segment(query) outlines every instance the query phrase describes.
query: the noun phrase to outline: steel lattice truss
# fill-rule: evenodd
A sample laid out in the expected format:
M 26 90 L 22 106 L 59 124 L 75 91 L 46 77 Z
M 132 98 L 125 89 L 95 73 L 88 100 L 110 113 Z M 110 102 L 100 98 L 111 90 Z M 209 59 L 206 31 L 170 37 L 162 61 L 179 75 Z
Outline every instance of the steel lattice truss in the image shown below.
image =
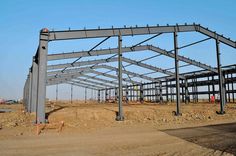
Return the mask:
M 40 42 L 36 54 L 33 58 L 32 66 L 30 69 L 29 74 L 24 87 L 24 103 L 27 111 L 37 113 L 36 123 L 45 123 L 45 110 L 46 86 L 65 83 L 100 91 L 109 88 L 118 88 L 118 96 L 119 112 L 117 118 L 119 120 L 123 120 L 122 101 L 123 87 L 130 85 L 139 85 L 143 82 L 151 82 L 160 83 L 163 79 L 174 78 L 176 82 L 176 102 L 177 108 L 176 115 L 180 115 L 179 104 L 180 106 L 179 80 L 183 81 L 187 80 L 184 74 L 179 74 L 179 61 L 186 63 L 184 66 L 192 65 L 211 72 L 216 73 L 219 77 L 219 85 L 221 104 L 220 113 L 224 113 L 224 101 L 223 97 L 224 91 L 222 88 L 223 82 L 220 59 L 220 50 L 219 44 L 223 43 L 235 49 L 236 47 L 236 42 L 230 39 L 216 33 L 198 24 L 186 25 L 162 26 L 130 27 L 119 28 L 99 29 L 69 30 L 67 31 L 49 31 L 46 29 L 42 29 L 40 33 Z M 178 50 L 206 41 L 214 38 L 216 44 L 217 64 L 217 68 L 186 57 L 178 54 Z M 52 54 L 48 54 L 48 43 L 52 41 L 80 39 L 88 39 L 91 38 L 105 38 L 89 50 L 85 51 L 72 52 Z M 146 42 L 160 36 L 165 33 L 173 33 L 174 43 L 174 49 L 169 51 L 160 48 L 153 45 L 142 45 Z M 190 44 L 179 47 L 178 44 L 178 33 L 182 32 L 197 32 L 205 35 L 207 38 Z M 174 72 L 169 69 L 163 69 L 157 66 L 145 63 L 143 62 L 162 55 L 174 59 L 175 63 Z M 155 35 L 141 42 L 129 47 L 122 47 L 122 36 L 135 36 L 137 35 Z M 156 55 L 140 60 L 136 60 L 128 58 L 122 56 L 123 53 L 141 53 L 144 51 L 149 51 L 154 53 Z M 96 50 L 96 48 L 112 37 L 118 37 L 118 48 L 112 48 Z M 140 74 L 139 72 L 127 70 L 126 67 L 130 66 L 133 65 L 152 71 L 151 73 Z M 65 59 L 77 59 L 71 63 L 47 65 L 48 61 L 62 60 Z M 80 61 L 81 58 L 87 58 L 101 55 L 108 56 L 106 59 L 100 59 L 84 61 Z M 160 73 L 167 76 L 162 77 L 154 77 L 148 76 L 153 73 Z M 114 67 L 109 64 L 113 62 L 118 62 L 118 67 Z M 104 69 L 109 70 L 106 72 L 102 72 L 98 69 Z M 133 80 L 138 77 L 141 81 Z M 121 75 L 125 73 L 126 79 Z M 127 65 L 121 65 L 124 61 Z

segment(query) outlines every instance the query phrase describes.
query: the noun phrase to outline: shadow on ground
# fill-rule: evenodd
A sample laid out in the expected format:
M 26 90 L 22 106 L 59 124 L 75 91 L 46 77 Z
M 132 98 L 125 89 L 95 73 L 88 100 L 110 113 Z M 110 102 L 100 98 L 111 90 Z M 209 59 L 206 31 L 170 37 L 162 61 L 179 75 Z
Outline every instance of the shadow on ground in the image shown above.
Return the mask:
M 199 145 L 205 147 L 210 148 L 215 150 L 219 150 L 223 152 L 227 152 L 236 155 L 236 123 L 228 123 L 230 124 L 226 124 L 214 125 L 206 126 L 190 128 L 175 129 L 162 131 L 168 134 L 185 140 Z
M 45 114 L 45 118 L 48 120 L 49 115 L 60 110 L 68 107 L 69 106 L 62 106 L 64 107 L 61 106 L 57 108 L 50 111 Z

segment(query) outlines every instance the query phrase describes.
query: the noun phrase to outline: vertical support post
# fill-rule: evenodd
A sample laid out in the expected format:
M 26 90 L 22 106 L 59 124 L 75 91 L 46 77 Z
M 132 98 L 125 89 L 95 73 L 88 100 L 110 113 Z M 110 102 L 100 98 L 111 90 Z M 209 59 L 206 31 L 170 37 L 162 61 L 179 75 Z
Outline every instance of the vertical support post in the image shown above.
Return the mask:
M 166 101 L 169 102 L 169 96 L 168 93 L 169 95 L 168 88 L 168 80 L 166 78 Z
M 163 101 L 162 90 L 162 81 L 160 81 L 159 86 L 160 98 L 160 103 L 164 102 Z
M 170 94 L 171 98 L 171 102 L 173 102 L 173 94 L 172 81 L 170 81 L 170 92 L 171 96 Z
M 26 111 L 29 112 L 30 108 L 30 80 L 31 82 L 30 77 L 30 71 L 27 77 L 27 81 L 26 92 L 26 100 L 27 98 L 26 103 Z
M 37 96 L 37 110 L 36 117 L 37 123 L 45 123 L 45 111 L 46 93 L 46 79 L 47 73 L 46 75 L 47 69 L 47 63 L 48 45 L 48 40 L 42 39 L 42 37 L 46 37 L 44 36 L 48 34 L 41 34 L 41 33 L 45 31 L 43 29 L 40 34 L 40 40 L 39 44 L 38 53 L 38 82 L 37 89 L 38 87 Z
M 128 96 L 128 92 L 129 94 L 128 90 L 128 86 L 127 83 L 125 88 L 126 90 L 125 89 L 126 95 L 126 103 L 128 103 L 128 99 L 129 101 Z
M 119 100 L 118 99 L 118 88 L 115 88 L 115 101 Z
M 194 85 L 195 81 L 194 83 L 194 78 L 192 78 L 192 85 L 193 83 L 192 89 L 192 93 L 193 103 L 195 103 L 195 92 Z
M 184 80 L 185 84 L 185 104 L 188 104 L 189 103 L 189 99 L 188 88 L 188 79 L 186 79 Z
M 37 108 L 37 96 L 38 80 L 38 66 L 37 61 L 35 57 L 33 57 L 32 70 L 32 88 L 31 93 L 32 91 L 31 96 L 31 112 L 36 112 Z
M 25 94 L 26 82 L 25 82 L 23 90 L 23 105 L 25 109 L 25 97 L 26 95 Z
M 73 85 L 71 83 L 71 105 L 73 102 Z
M 118 90 L 119 88 L 118 94 L 119 98 L 118 96 L 118 103 L 119 109 L 118 114 L 116 120 L 121 121 L 125 120 L 124 119 L 123 112 L 122 104 L 123 94 L 122 79 L 122 36 L 123 35 L 119 34 L 118 39 L 118 86 L 119 84 Z
M 157 82 L 155 82 L 155 102 L 158 103 L 159 102 L 158 93 L 158 89 Z
M 223 87 L 223 93 L 224 97 L 223 95 L 224 105 L 227 101 L 227 97 L 226 88 L 225 79 L 225 75 L 222 71 L 222 75 Z
M 105 102 L 108 102 L 108 91 L 106 87 L 105 92 Z
M 229 78 L 229 74 L 227 72 L 227 77 L 226 78 L 228 79 L 225 80 L 225 84 L 227 84 L 226 96 L 227 94 L 228 96 L 227 100 L 228 99 L 229 100 L 225 102 L 231 102 L 230 91 L 229 93 L 230 89 Z
M 212 89 L 213 95 L 215 98 L 215 87 L 214 80 L 214 76 L 212 76 Z
M 233 104 L 235 102 L 234 91 L 234 87 L 233 74 L 231 72 L 231 79 L 232 81 L 231 86 L 232 96 Z
M 85 86 L 85 103 L 87 103 L 87 88 Z M 100 103 L 100 91 L 99 89 L 98 96 L 98 100 Z
M 184 80 L 181 80 L 181 92 L 182 98 L 182 102 L 185 102 L 184 97 L 185 96 L 184 91 Z
M 100 90 L 98 90 L 98 103 L 100 103 Z
M 209 80 L 209 76 L 207 77 L 208 83 L 208 102 L 212 101 L 209 99 L 211 99 L 210 90 Z
M 58 84 L 56 84 L 56 105 L 58 102 Z
M 219 41 L 217 37 L 216 42 L 216 48 L 217 60 L 218 76 L 219 86 L 220 102 L 220 112 L 217 113 L 222 114 L 226 113 L 224 111 L 224 105 L 225 105 L 223 97 L 224 96 L 223 87 L 223 80 L 222 73 L 221 64 L 220 55 L 221 55 L 219 46 L 220 42 Z
M 144 101 L 144 97 L 143 84 L 141 82 L 140 87 L 140 102 L 143 103 Z
M 31 104 L 32 92 L 32 68 L 30 68 L 29 73 L 29 80 L 28 93 L 28 109 L 27 107 L 28 111 L 29 112 L 31 113 L 31 106 L 32 108 Z
M 180 92 L 179 77 L 179 67 L 178 52 L 178 43 L 177 36 L 178 38 L 177 32 L 174 32 L 174 43 L 175 59 L 175 70 L 176 86 L 176 114 L 174 115 L 178 116 L 181 115 L 180 112 Z
M 26 84 L 25 91 L 25 109 L 27 113 L 28 109 L 27 111 L 28 106 L 28 97 L 27 93 L 28 85 L 28 74 L 27 76 Z
M 197 78 L 195 78 L 195 84 L 196 96 L 196 104 L 198 101 L 198 89 L 197 82 Z

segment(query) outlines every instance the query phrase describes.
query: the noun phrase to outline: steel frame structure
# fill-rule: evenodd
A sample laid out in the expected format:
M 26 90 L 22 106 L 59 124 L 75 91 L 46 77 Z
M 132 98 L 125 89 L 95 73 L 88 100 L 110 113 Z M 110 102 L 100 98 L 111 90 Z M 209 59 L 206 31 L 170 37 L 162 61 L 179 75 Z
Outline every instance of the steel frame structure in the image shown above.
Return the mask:
M 224 114 L 224 106 L 228 94 L 233 93 L 233 98 L 235 92 L 234 88 L 235 78 L 231 74 L 231 78 L 227 73 L 225 78 L 226 71 L 222 72 L 220 53 L 220 42 L 236 49 L 236 42 L 204 27 L 199 24 L 185 24 L 183 25 L 161 26 L 129 27 L 120 28 L 96 29 L 73 30 L 61 31 L 50 31 L 45 28 L 40 31 L 39 44 L 35 55 L 24 87 L 23 98 L 25 108 L 29 112 L 36 112 L 36 123 L 45 123 L 45 112 L 46 86 L 64 83 L 75 85 L 86 88 L 97 90 L 99 102 L 101 99 L 101 92 L 105 91 L 105 101 L 109 95 L 108 91 L 114 90 L 116 99 L 118 99 L 118 104 L 119 108 L 117 117 L 116 119 L 120 121 L 124 120 L 122 104 L 123 94 L 125 91 L 126 101 L 131 100 L 136 97 L 142 102 L 146 96 L 153 100 L 152 96 L 156 96 L 154 102 L 163 101 L 163 96 L 166 96 L 167 102 L 170 94 L 172 102 L 174 93 L 176 97 L 176 115 L 181 115 L 180 106 L 181 95 L 183 100 L 187 102 L 186 97 L 193 94 L 196 100 L 197 96 L 194 94 L 199 94 L 196 87 L 203 84 L 210 86 L 210 83 L 214 83 L 213 88 L 217 83 L 219 87 L 220 103 L 220 109 L 219 114 Z M 213 67 L 178 54 L 178 50 L 203 42 L 210 39 L 214 39 L 216 45 L 217 67 Z M 52 41 L 80 39 L 88 39 L 91 38 L 105 38 L 100 42 L 88 51 L 62 53 L 56 54 L 48 54 L 48 43 Z M 165 33 L 172 33 L 174 41 L 174 49 L 169 51 L 150 45 L 142 45 L 146 42 Z M 197 73 L 209 75 L 208 80 L 203 82 L 198 82 L 195 73 L 193 78 L 189 73 L 183 74 L 179 74 L 179 60 L 205 70 Z M 171 72 L 169 69 L 165 69 L 144 63 L 144 61 L 163 55 L 175 59 L 175 72 Z M 183 32 L 197 32 L 209 36 L 206 39 L 182 46 L 178 46 L 178 33 Z M 137 35 L 155 35 L 147 39 L 130 47 L 122 47 L 122 37 L 129 36 L 135 36 Z M 157 55 L 138 61 L 123 57 L 122 53 L 144 51 L 148 50 L 158 54 Z M 154 78 L 147 75 L 150 73 L 142 74 L 126 70 L 126 66 L 135 65 L 153 71 L 152 73 L 158 72 L 167 75 L 163 77 Z M 111 37 L 117 37 L 118 48 L 94 50 L 100 45 Z M 46 65 L 48 61 L 64 59 L 70 59 L 77 58 L 74 62 L 67 64 Z M 82 57 L 99 56 L 102 55 L 113 55 L 106 59 L 83 61 L 79 61 Z M 105 64 L 111 62 L 118 62 L 118 68 Z M 139 81 L 134 81 L 132 77 L 136 77 L 149 82 L 143 83 Z M 101 68 L 108 69 L 108 72 L 100 72 L 95 70 Z M 116 70 L 118 77 L 108 73 Z M 218 79 L 215 79 L 210 82 L 210 76 L 214 77 L 218 75 Z M 192 93 L 188 92 L 189 86 L 193 87 Z M 128 78 L 123 78 L 122 74 L 126 74 Z M 129 63 L 124 67 L 122 62 Z M 229 88 L 225 94 L 225 86 Z M 94 76 L 87 75 L 90 73 L 96 74 Z M 215 89 L 213 91 L 209 93 L 216 94 Z M 175 87 L 175 94 L 171 88 Z M 229 91 L 230 83 L 232 89 Z M 191 79 L 191 84 L 187 81 Z M 108 80 L 108 78 L 115 80 Z

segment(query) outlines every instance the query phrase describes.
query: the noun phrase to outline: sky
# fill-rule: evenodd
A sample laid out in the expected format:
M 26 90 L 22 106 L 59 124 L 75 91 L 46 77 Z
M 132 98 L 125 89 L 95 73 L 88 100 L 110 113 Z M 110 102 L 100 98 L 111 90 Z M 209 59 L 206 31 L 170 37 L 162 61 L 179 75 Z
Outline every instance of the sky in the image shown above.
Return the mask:
M 111 0 L 69 0 L 65 1 L 59 0 L 10 0 L 1 0 L 0 5 L 0 28 L 1 32 L 0 39 L 0 98 L 11 99 L 17 99 L 22 98 L 23 92 L 23 87 L 32 62 L 32 58 L 35 54 L 39 41 L 39 31 L 45 27 L 51 30 L 60 30 L 92 28 L 103 28 L 130 26 L 136 26 L 157 25 L 193 23 L 198 23 L 218 33 L 228 37 L 235 41 L 236 39 L 236 16 L 235 12 L 236 8 L 236 0 L 201 0 L 197 1 L 181 0 L 121 0 L 117 1 Z M 182 50 L 180 54 L 214 66 L 216 66 L 214 41 L 212 40 L 196 46 Z M 49 44 L 49 53 L 68 52 L 72 51 L 87 50 L 100 41 L 98 38 L 93 40 L 78 40 L 61 42 L 54 42 Z M 236 50 L 222 44 L 221 49 L 222 55 L 222 65 L 235 64 Z M 170 33 L 151 41 L 147 44 L 154 44 L 159 46 L 164 49 L 170 50 L 173 49 L 173 38 Z M 179 36 L 179 44 L 182 45 L 202 39 L 207 37 L 196 33 L 187 33 Z M 165 68 L 173 67 L 173 60 L 167 58 L 152 60 L 148 63 Z M 70 99 L 70 86 L 66 85 L 59 85 L 59 99 Z M 137 37 L 128 37 L 124 38 L 124 45 L 132 45 L 148 37 L 149 36 L 139 36 Z M 127 54 L 126 57 L 138 60 L 142 58 L 154 55 L 151 51 L 140 55 Z M 74 98 L 84 98 L 84 88 L 73 88 Z M 116 39 L 112 38 L 99 48 L 116 47 Z M 55 98 L 55 86 L 47 87 L 47 97 L 51 99 Z M 126 69 L 132 70 L 137 68 L 132 66 Z M 92 91 L 90 91 L 89 96 L 93 97 Z M 189 69 L 181 69 L 183 73 Z M 143 73 L 148 72 L 144 70 L 139 71 Z M 72 60 L 66 60 L 63 63 L 69 62 Z

